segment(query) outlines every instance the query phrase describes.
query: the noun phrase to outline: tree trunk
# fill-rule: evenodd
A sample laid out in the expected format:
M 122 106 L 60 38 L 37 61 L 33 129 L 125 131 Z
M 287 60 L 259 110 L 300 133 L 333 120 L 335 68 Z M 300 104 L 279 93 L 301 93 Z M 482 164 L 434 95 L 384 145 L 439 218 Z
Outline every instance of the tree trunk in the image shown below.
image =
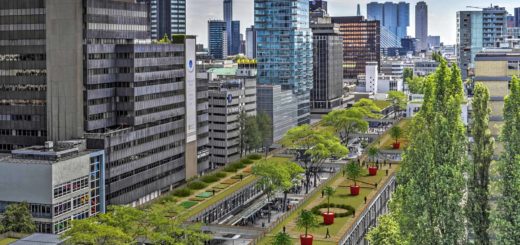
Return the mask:
M 305 175 L 306 175 L 305 192 L 307 195 L 309 192 L 310 177 L 311 173 L 309 169 L 307 167 L 306 171 Z
M 283 204 L 282 211 L 285 212 L 287 211 L 287 201 L 288 191 L 284 191 L 284 195 Z
M 314 167 L 314 186 L 316 189 L 317 185 L 317 167 Z

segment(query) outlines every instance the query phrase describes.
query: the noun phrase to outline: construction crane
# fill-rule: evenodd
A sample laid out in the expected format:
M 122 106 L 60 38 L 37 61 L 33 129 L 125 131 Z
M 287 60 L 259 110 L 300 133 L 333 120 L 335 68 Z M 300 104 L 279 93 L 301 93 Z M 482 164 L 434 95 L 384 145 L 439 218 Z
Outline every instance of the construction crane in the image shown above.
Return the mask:
M 482 7 L 470 6 L 466 6 L 466 8 L 480 9 L 485 9 Z

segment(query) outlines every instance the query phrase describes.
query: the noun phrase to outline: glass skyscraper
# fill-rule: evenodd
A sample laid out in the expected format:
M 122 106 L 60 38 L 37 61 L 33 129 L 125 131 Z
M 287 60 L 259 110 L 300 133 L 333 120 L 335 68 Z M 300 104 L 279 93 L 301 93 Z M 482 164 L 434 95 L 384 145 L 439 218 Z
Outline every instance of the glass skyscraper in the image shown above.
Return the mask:
M 271 115 L 273 122 L 273 140 L 278 139 L 289 129 L 293 126 L 310 123 L 310 90 L 312 86 L 313 59 L 312 40 L 312 34 L 309 24 L 309 0 L 255 0 L 255 28 L 257 32 L 258 85 L 274 86 L 279 86 L 284 91 L 289 90 L 296 99 L 297 103 L 296 109 L 296 118 L 287 118 L 283 120 L 273 113 L 276 107 L 285 106 L 279 101 L 273 101 L 278 97 L 258 95 L 259 99 L 274 99 L 270 103 L 258 101 L 260 111 L 264 111 Z M 288 125 L 286 120 L 295 120 L 293 125 Z M 282 129 L 280 128 L 282 124 L 287 125 Z
M 367 4 L 367 20 L 379 20 L 381 27 L 381 48 L 400 47 L 400 39 L 407 37 L 407 29 L 409 25 L 409 3 L 401 2 L 397 3 L 389 2 L 382 3 L 372 2 Z
M 186 34 L 186 0 L 138 0 L 138 2 L 143 2 L 149 4 L 150 17 L 151 31 L 151 35 L 153 39 L 159 39 L 166 35 L 170 37 L 174 34 Z
M 222 59 L 227 57 L 228 53 L 228 42 L 226 30 L 227 30 L 226 26 L 226 22 L 221 20 L 209 20 L 208 23 L 208 44 L 209 54 L 215 59 Z

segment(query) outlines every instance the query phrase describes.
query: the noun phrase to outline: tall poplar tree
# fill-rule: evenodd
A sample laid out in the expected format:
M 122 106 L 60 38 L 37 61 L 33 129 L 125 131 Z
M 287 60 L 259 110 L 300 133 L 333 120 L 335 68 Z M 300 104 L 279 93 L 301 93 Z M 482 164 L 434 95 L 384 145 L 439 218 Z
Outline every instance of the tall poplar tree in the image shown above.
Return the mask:
M 467 216 L 469 223 L 469 227 L 474 235 L 474 243 L 480 245 L 490 244 L 489 235 L 490 220 L 489 217 L 490 210 L 489 203 L 489 193 L 488 189 L 489 183 L 489 169 L 492 161 L 494 145 L 494 140 L 489 129 L 489 114 L 490 116 L 489 101 L 490 97 L 488 88 L 481 83 L 477 83 L 475 87 L 472 103 L 473 112 L 471 128 L 471 134 L 474 140 L 471 146 L 472 164 L 469 170 L 470 176 L 468 186 Z
M 505 100 L 504 115 L 505 123 L 502 132 L 501 138 L 504 145 L 504 151 L 498 164 L 498 170 L 499 178 L 498 185 L 501 197 L 497 201 L 496 218 L 494 224 L 496 232 L 498 244 L 520 244 L 520 82 L 518 78 L 513 77 L 510 88 L 510 94 Z
M 420 111 L 411 123 L 410 142 L 409 146 L 405 152 L 398 177 L 398 186 L 391 204 L 392 217 L 397 223 L 387 222 L 397 224 L 402 239 L 411 244 L 462 244 L 465 240 L 464 219 L 464 209 L 463 209 L 465 185 L 463 173 L 466 162 L 466 140 L 465 129 L 461 117 L 461 104 L 463 100 L 462 83 L 459 75 L 460 71 L 457 67 L 449 68 L 445 60 L 441 60 L 439 68 L 431 79 L 426 79 L 424 86 L 424 101 Z

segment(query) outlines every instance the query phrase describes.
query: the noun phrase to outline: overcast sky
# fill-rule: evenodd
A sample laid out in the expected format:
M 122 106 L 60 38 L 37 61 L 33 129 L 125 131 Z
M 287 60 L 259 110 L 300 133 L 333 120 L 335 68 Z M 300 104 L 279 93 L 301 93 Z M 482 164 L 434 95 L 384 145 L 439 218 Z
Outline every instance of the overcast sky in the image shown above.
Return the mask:
M 497 0 L 493 2 L 485 0 L 426 0 L 429 10 L 429 35 L 441 35 L 441 41 L 447 44 L 454 44 L 456 41 L 456 12 L 462 10 L 478 10 L 465 7 L 467 6 L 486 7 L 493 3 L 493 4 L 506 7 L 509 13 L 513 13 L 513 7 L 520 7 L 520 0 Z M 186 0 L 187 4 L 187 33 L 197 35 L 197 43 L 202 43 L 207 47 L 207 21 L 211 19 L 223 19 L 222 0 Z M 328 5 L 330 16 L 350 16 L 356 14 L 356 7 L 358 3 L 361 4 L 362 15 L 366 16 L 366 4 L 375 0 L 328 0 Z M 253 4 L 254 0 L 234 0 L 234 20 L 241 20 L 241 32 L 244 33 L 246 28 L 252 25 L 254 20 Z M 415 10 L 415 5 L 419 0 L 405 1 L 410 3 L 410 26 L 408 29 L 408 34 L 413 36 L 415 32 L 414 28 Z

